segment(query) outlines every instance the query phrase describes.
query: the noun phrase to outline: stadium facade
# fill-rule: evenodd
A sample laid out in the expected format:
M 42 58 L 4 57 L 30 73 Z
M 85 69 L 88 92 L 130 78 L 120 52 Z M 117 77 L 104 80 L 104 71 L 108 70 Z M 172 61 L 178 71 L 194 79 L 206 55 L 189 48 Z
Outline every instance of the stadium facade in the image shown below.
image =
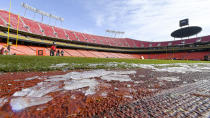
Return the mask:
M 182 40 L 169 41 L 159 42 L 149 42 L 136 40 L 128 38 L 114 38 L 101 36 L 73 31 L 45 24 L 28 19 L 21 16 L 18 19 L 18 15 L 11 13 L 10 16 L 10 24 L 9 21 L 9 12 L 4 10 L 0 10 L 0 48 L 8 46 L 8 40 L 13 44 L 11 47 L 11 54 L 22 55 L 37 55 L 50 56 L 50 48 L 53 43 L 56 42 L 57 49 L 64 50 L 64 56 L 86 57 L 109 58 L 128 58 L 161 59 L 179 59 L 186 60 L 184 59 L 197 60 L 209 60 L 210 54 L 210 36 L 205 36 Z M 8 36 L 8 27 L 10 28 L 9 33 L 9 39 Z M 15 45 L 18 38 L 18 46 Z

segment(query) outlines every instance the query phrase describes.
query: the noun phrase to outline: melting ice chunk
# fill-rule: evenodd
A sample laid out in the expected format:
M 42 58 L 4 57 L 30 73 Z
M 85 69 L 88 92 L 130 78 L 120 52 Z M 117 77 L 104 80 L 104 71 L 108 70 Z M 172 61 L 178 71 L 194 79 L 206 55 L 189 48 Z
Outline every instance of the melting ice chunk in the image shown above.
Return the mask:
M 41 97 L 51 92 L 55 92 L 55 91 L 59 90 L 59 83 L 55 83 L 51 82 L 52 83 L 46 82 L 41 82 L 36 85 L 36 86 L 24 89 L 23 89 L 20 91 L 14 93 L 13 96 L 20 96 L 35 97 Z
M 19 98 L 15 98 L 10 101 L 10 105 L 11 105 L 13 111 L 19 111 L 25 108 L 38 105 L 47 103 L 48 102 L 52 100 L 52 98 L 50 97 L 17 97 Z
M 83 79 L 79 80 L 75 80 L 64 82 L 65 86 L 64 87 L 65 90 L 73 90 L 82 88 L 87 87 L 89 87 L 89 89 L 85 91 L 84 90 L 85 95 L 94 94 L 95 92 L 95 88 L 98 84 L 98 82 L 94 79 Z

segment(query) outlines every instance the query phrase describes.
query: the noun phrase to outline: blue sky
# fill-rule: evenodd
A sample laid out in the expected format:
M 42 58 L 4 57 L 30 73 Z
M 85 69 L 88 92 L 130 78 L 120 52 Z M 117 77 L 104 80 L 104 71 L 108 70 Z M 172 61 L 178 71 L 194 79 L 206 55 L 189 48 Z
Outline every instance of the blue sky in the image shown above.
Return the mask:
M 12 0 L 12 6 L 11 11 L 24 17 L 25 9 L 21 7 L 21 2 L 24 2 L 30 5 L 43 11 L 48 12 L 57 16 L 63 17 L 65 19 L 63 23 L 57 21 L 55 24 L 55 20 L 49 20 L 49 18 L 45 17 L 43 22 L 48 24 L 53 25 L 76 31 L 100 35 L 110 36 L 110 34 L 106 34 L 105 32 L 107 29 L 126 32 L 123 37 L 127 37 L 138 40 L 149 41 L 163 41 L 174 40 L 170 37 L 170 33 L 174 30 L 179 28 L 178 23 L 180 19 L 190 18 L 190 25 L 194 25 L 201 26 L 203 29 L 202 33 L 199 34 L 199 36 L 208 35 L 210 34 L 210 10 L 209 6 L 210 4 L 210 0 Z M 27 11 L 25 17 L 36 20 L 41 22 L 41 16 L 37 14 Z M 0 9 L 9 10 L 9 0 L 2 0 L 0 5 Z

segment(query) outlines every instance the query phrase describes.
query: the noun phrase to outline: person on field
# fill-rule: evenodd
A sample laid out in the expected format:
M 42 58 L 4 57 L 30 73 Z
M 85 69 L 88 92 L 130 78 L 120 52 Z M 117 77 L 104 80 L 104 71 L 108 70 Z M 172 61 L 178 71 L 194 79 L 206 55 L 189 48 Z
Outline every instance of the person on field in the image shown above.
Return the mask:
M 64 50 L 62 48 L 61 52 L 61 56 L 64 56 Z
M 60 50 L 57 50 L 56 56 L 60 56 Z
M 8 55 L 10 55 L 11 47 L 12 43 L 10 41 L 7 47 L 8 53 Z
M 5 48 L 3 47 L 5 46 L 3 46 L 0 51 L 0 54 L 3 55 L 4 55 Z
M 56 46 L 54 42 L 53 45 L 51 47 L 50 52 L 50 56 L 54 56 L 54 55 L 56 51 Z

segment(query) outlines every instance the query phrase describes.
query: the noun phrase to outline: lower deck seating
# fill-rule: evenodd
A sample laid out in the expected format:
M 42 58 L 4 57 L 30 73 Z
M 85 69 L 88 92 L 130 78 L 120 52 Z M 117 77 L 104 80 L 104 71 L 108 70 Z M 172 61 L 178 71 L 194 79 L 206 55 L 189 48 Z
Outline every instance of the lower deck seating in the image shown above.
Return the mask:
M 82 57 L 86 57 L 105 58 L 119 58 L 142 59 L 142 58 L 147 59 L 171 59 L 188 60 L 186 59 L 193 60 L 204 60 L 204 56 L 206 55 L 210 55 L 210 53 L 209 51 L 201 52 L 185 52 L 169 53 L 165 53 L 147 54 L 128 54 L 120 53 L 97 51 L 80 50 L 72 49 L 64 49 L 64 56 Z M 22 45 L 18 45 L 17 48 L 14 44 L 12 47 L 11 45 L 11 53 L 9 54 L 15 55 L 13 54 L 20 55 L 36 55 L 38 49 L 39 50 L 45 50 L 46 54 L 46 56 L 50 56 L 50 48 L 48 47 L 30 46 Z M 4 45 L 6 48 L 6 43 L 0 43 L 0 50 Z M 63 49 L 56 48 L 59 49 L 60 51 Z

